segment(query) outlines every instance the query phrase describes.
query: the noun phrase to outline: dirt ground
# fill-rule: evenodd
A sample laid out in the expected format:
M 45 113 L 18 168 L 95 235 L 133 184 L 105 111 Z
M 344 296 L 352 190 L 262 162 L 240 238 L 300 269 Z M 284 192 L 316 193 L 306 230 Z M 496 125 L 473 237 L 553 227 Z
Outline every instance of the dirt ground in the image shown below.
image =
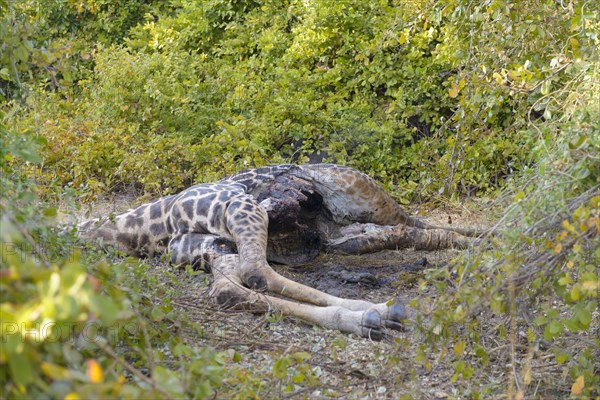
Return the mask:
M 282 318 L 276 315 L 265 316 L 242 312 L 220 310 L 210 302 L 207 293 L 208 276 L 201 275 L 182 290 L 182 296 L 176 301 L 176 307 L 183 311 L 210 336 L 205 336 L 192 329 L 187 331 L 188 341 L 201 345 L 208 345 L 220 349 L 233 349 L 241 355 L 240 366 L 252 370 L 260 369 L 270 371 L 277 358 L 300 351 L 311 355 L 308 362 L 324 387 L 302 389 L 301 385 L 290 393 L 279 392 L 271 386 L 261 394 L 261 398 L 301 398 L 396 399 L 402 396 L 409 398 L 440 399 L 456 397 L 458 384 L 449 383 L 454 370 L 436 364 L 429 370 L 414 364 L 419 339 L 410 323 L 415 317 L 412 308 L 408 307 L 409 321 L 404 332 L 387 330 L 385 340 L 378 342 L 313 326 L 294 318 Z M 419 291 L 418 285 L 426 269 L 445 267 L 448 261 L 459 254 L 459 250 L 429 251 L 402 250 L 388 251 L 356 256 L 322 254 L 308 264 L 294 267 L 273 264 L 273 268 L 286 277 L 339 297 L 368 300 L 377 303 L 398 298 L 406 305 L 434 294 L 429 288 Z M 464 216 L 466 221 L 463 225 L 481 226 L 476 215 L 465 209 L 441 210 L 427 210 L 427 221 L 445 225 L 450 217 L 457 221 Z
M 309 325 L 297 319 L 220 310 L 209 301 L 204 276 L 200 275 L 182 294 L 175 305 L 212 335 L 216 332 L 216 336 L 206 337 L 193 330 L 187 331 L 189 341 L 202 345 L 208 344 L 219 349 L 233 349 L 241 355 L 240 365 L 252 369 L 259 368 L 269 370 L 277 358 L 300 351 L 312 354 L 308 363 L 320 374 L 319 379 L 326 387 L 318 389 L 283 394 L 275 392 L 263 393 L 265 398 L 291 397 L 304 398 L 398 398 L 403 394 L 413 398 L 446 398 L 452 394 L 448 383 L 453 371 L 427 371 L 414 365 L 415 340 L 412 327 L 407 325 L 405 332 L 388 331 L 385 340 L 378 342 Z M 309 264 L 299 267 L 273 266 L 276 270 L 285 276 L 336 296 L 382 302 L 398 298 L 408 305 L 415 297 L 427 295 L 427 291 L 418 293 L 417 286 L 425 268 L 437 268 L 457 254 L 456 250 L 429 252 L 405 250 L 401 251 L 386 251 L 358 256 L 323 254 Z M 397 359 L 391 363 L 395 368 L 389 368 L 391 356 Z M 410 319 L 415 318 L 408 307 Z
M 399 299 L 407 306 L 409 318 L 404 331 L 386 331 L 386 337 L 380 342 L 313 326 L 295 318 L 283 317 L 275 312 L 268 314 L 255 314 L 245 311 L 222 310 L 209 299 L 208 292 L 212 278 L 209 274 L 177 270 L 175 283 L 171 280 L 169 290 L 175 293 L 173 305 L 189 319 L 181 324 L 181 335 L 188 343 L 214 348 L 222 353 L 231 376 L 223 384 L 238 388 L 247 379 L 256 379 L 252 386 L 257 398 L 274 399 L 295 398 L 322 399 L 455 399 L 476 391 L 483 392 L 483 398 L 507 398 L 515 368 L 511 368 L 507 342 L 499 343 L 492 337 L 486 339 L 493 352 L 491 362 L 484 368 L 476 368 L 470 380 L 455 379 L 452 361 L 439 356 L 453 349 L 427 349 L 425 357 L 429 368 L 423 366 L 423 358 L 417 362 L 422 337 L 415 325 L 414 304 L 428 304 L 436 297 L 435 289 L 427 285 L 420 285 L 427 270 L 447 267 L 450 260 L 460 254 L 461 250 L 419 251 L 408 249 L 353 256 L 322 254 L 308 264 L 294 267 L 272 264 L 277 271 L 286 277 L 336 296 L 378 302 Z M 544 351 L 534 356 L 530 348 L 521 345 L 519 358 L 527 360 L 518 373 L 528 373 L 532 382 L 528 391 L 535 398 L 561 398 L 567 388 L 565 369 L 554 361 L 554 356 Z M 480 228 L 492 225 L 484 206 L 472 202 L 462 206 L 422 207 L 409 210 L 410 214 L 433 224 Z M 130 194 L 101 200 L 76 211 L 77 220 L 121 212 L 141 202 Z M 304 354 L 302 364 L 292 360 L 286 378 L 276 378 L 272 372 L 282 358 L 293 358 L 298 354 Z M 481 333 L 490 332 L 507 322 L 497 317 L 480 315 Z M 157 275 L 173 269 L 166 263 L 157 259 L 149 261 Z M 307 367 L 301 374 L 313 376 L 301 382 L 293 381 L 293 374 Z M 66 211 L 61 222 L 72 222 L 73 212 Z
M 456 398 L 459 383 L 451 383 L 452 368 L 436 363 L 428 370 L 414 363 L 420 340 L 410 322 L 415 316 L 410 303 L 435 295 L 431 289 L 418 290 L 418 286 L 426 268 L 444 268 L 451 259 L 459 254 L 459 250 L 421 251 L 410 250 L 391 250 L 357 256 L 322 254 L 308 264 L 294 267 L 273 264 L 273 268 L 286 277 L 339 297 L 368 300 L 377 303 L 399 298 L 407 307 L 409 319 L 404 332 L 387 330 L 385 339 L 379 342 L 310 325 L 300 320 L 274 314 L 266 315 L 220 309 L 207 297 L 212 276 L 202 273 L 191 274 L 182 270 L 178 271 L 178 285 L 172 289 L 177 293 L 174 306 L 188 316 L 190 322 L 184 325 L 183 334 L 188 342 L 201 346 L 208 346 L 229 353 L 241 370 L 258 372 L 268 377 L 277 359 L 302 351 L 311 355 L 306 362 L 319 382 L 315 385 L 295 385 L 291 392 L 283 392 L 286 382 L 275 385 L 267 381 L 258 392 L 259 398 L 295 398 L 394 399 L 401 398 L 435 399 Z M 487 223 L 481 213 L 472 212 L 473 207 L 420 208 L 412 210 L 411 214 L 438 225 L 481 227 Z M 125 195 L 109 199 L 103 199 L 80 210 L 77 219 L 84 219 L 121 212 L 139 203 L 135 196 Z M 154 260 L 156 273 L 171 267 L 163 262 Z

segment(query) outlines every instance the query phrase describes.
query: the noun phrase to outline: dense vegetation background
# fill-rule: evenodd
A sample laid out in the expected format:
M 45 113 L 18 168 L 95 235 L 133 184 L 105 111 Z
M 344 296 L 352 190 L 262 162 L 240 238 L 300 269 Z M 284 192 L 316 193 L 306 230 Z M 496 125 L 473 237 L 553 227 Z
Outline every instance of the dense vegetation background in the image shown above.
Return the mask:
M 278 162 L 328 161 L 351 165 L 375 177 L 402 203 L 460 199 L 467 195 L 493 198 L 502 232 L 490 247 L 455 263 L 453 271 L 433 271 L 426 281 L 440 289 L 418 325 L 425 340 L 415 361 L 427 366 L 432 357 L 449 360 L 459 379 L 469 380 L 476 366 L 490 364 L 490 337 L 515 349 L 517 340 L 528 351 L 512 351 L 510 363 L 522 369 L 499 387 L 461 386 L 469 397 L 501 392 L 520 398 L 533 390 L 526 360 L 536 352 L 548 352 L 548 361 L 564 366 L 558 396 L 599 396 L 598 306 L 600 142 L 599 10 L 595 1 L 495 1 L 232 0 L 81 0 L 0 0 L 0 60 L 2 215 L 0 398 L 49 396 L 76 399 L 99 393 L 106 397 L 207 396 L 217 389 L 221 396 L 261 395 L 247 370 L 223 384 L 222 373 L 231 366 L 216 352 L 182 343 L 169 322 L 176 318 L 164 288 L 147 274 L 148 265 L 134 261 L 117 267 L 92 252 L 73 253 L 73 235 L 59 235 L 52 228 L 57 208 L 71 202 L 78 204 L 126 190 L 145 197 L 176 192 L 196 182 L 212 181 L 238 169 Z M 318 379 L 282 380 L 280 367 L 303 362 L 301 356 L 257 379 L 272 379 L 292 391 L 307 385 L 319 385 Z M 484 330 L 479 319 L 483 312 L 506 317 L 509 322 Z M 93 342 L 72 344 L 91 322 L 100 331 Z M 140 292 L 158 290 L 165 303 L 157 307 Z M 139 331 L 109 330 L 116 323 L 132 323 Z

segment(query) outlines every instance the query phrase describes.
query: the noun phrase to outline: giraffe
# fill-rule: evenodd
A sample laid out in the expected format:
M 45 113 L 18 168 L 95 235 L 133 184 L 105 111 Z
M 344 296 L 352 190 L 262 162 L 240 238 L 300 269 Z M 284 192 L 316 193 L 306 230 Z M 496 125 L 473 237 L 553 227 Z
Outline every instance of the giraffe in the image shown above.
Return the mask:
M 291 264 L 300 264 L 313 258 L 321 251 L 358 254 L 382 250 L 412 247 L 423 249 L 464 248 L 481 232 L 475 230 L 437 227 L 411 217 L 369 176 L 352 168 L 331 164 L 315 164 L 307 165 L 279 164 L 239 172 L 214 183 L 195 185 L 175 195 L 166 196 L 127 211 L 112 218 L 90 220 L 78 225 L 78 234 L 82 239 L 97 240 L 137 257 L 168 253 L 172 265 L 190 265 L 212 273 L 214 277 L 209 296 L 218 304 L 228 307 L 242 307 L 265 311 L 272 309 L 317 325 L 378 340 L 382 339 L 386 328 L 401 330 L 407 315 L 403 305 L 398 299 L 377 304 L 362 300 L 339 298 L 290 280 L 279 274 L 269 265 L 269 261 Z

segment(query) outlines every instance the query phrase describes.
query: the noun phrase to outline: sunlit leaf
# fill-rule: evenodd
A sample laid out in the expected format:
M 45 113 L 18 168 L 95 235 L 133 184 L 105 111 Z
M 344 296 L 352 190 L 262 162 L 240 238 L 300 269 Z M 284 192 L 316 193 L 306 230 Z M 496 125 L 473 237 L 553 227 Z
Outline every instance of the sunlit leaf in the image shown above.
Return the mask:
M 448 92 L 449 97 L 454 98 L 455 98 L 458 96 L 459 88 L 458 90 L 458 85 L 454 82 L 453 82 Z
M 585 380 L 583 375 L 579 375 L 576 379 L 571 388 L 571 391 L 572 395 L 578 396 L 582 393 L 583 389 L 585 386 Z
M 87 361 L 86 368 L 86 374 L 91 383 L 99 383 L 103 382 L 104 377 L 103 372 L 101 367 L 95 359 L 91 359 Z
M 463 352 L 466 346 L 466 343 L 463 341 L 458 341 L 454 346 L 454 353 L 456 356 L 460 356 Z

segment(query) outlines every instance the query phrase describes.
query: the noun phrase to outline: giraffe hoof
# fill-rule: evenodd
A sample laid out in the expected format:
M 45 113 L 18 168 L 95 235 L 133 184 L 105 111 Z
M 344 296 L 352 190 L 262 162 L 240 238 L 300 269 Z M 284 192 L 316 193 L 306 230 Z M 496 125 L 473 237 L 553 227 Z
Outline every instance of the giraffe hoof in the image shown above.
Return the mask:
M 381 327 L 382 327 L 380 314 L 375 310 L 369 310 L 364 312 L 363 317 L 362 324 L 362 335 L 365 337 L 375 341 L 379 341 L 383 339 L 383 333 Z
M 259 292 L 266 292 L 268 288 L 267 282 L 265 278 L 258 275 L 252 275 L 247 278 L 246 283 L 248 287 L 248 288 Z
M 394 303 L 388 307 L 384 322 L 386 327 L 399 331 L 404 330 L 404 326 L 403 321 L 407 319 L 406 310 L 403 303 L 399 299 L 395 299 Z

